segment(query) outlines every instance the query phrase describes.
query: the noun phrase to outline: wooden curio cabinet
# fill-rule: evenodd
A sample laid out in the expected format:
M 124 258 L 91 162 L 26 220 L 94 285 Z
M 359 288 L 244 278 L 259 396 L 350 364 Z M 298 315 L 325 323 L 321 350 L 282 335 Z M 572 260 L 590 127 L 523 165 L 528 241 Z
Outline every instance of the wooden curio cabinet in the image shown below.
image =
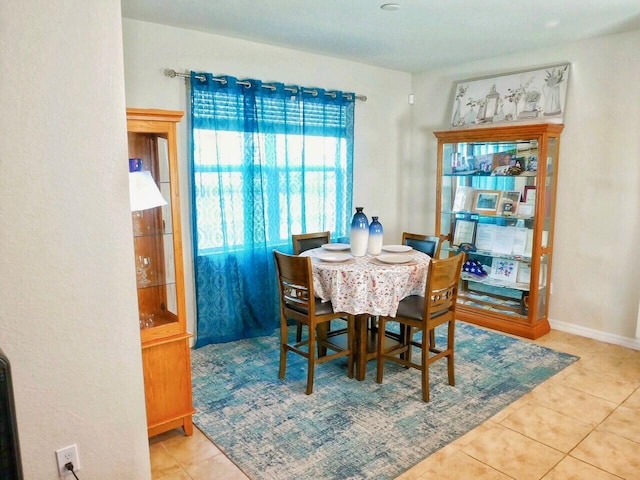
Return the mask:
M 434 132 L 438 140 L 437 167 L 436 232 L 445 239 L 442 248 L 442 255 L 452 254 L 460 249 L 467 249 L 467 261 L 462 275 L 456 316 L 461 320 L 532 339 L 538 338 L 549 331 L 548 313 L 551 284 L 555 206 L 560 137 L 564 125 L 554 124 L 527 125 L 468 129 Z
M 133 234 L 141 343 L 142 351 L 148 433 L 150 437 L 181 426 L 187 436 L 192 434 L 192 405 L 191 372 L 189 340 L 191 336 L 186 330 L 186 316 L 179 192 L 176 135 L 176 125 L 183 116 L 182 112 L 159 110 L 127 109 L 128 149 L 131 168 L 144 172 L 148 171 L 168 204 L 132 212 Z

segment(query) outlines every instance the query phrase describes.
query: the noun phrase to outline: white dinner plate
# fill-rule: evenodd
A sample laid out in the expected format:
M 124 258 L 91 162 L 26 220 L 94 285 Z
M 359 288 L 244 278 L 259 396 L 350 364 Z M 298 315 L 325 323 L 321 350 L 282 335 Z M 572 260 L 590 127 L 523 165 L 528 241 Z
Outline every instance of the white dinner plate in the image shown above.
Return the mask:
M 323 243 L 322 248 L 329 251 L 342 251 L 351 249 L 349 244 L 341 243 L 327 243 L 329 244 L 324 244 Z
M 405 245 L 386 245 L 382 247 L 383 251 L 395 253 L 401 253 L 408 252 L 412 250 L 412 247 Z
M 393 254 L 382 254 L 374 258 L 381 262 L 389 264 L 401 264 L 410 262 L 413 259 L 410 257 L 405 255 Z
M 332 262 L 337 263 L 346 261 L 352 258 L 351 254 L 343 253 L 322 253 L 317 255 L 317 258 L 325 262 Z

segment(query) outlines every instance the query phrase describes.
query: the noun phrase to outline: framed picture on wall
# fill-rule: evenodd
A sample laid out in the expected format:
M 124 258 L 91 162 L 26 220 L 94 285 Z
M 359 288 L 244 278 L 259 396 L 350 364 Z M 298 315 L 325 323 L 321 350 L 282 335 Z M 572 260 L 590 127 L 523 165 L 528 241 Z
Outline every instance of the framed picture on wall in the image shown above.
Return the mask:
M 506 73 L 454 82 L 450 125 L 452 129 L 469 128 L 481 125 L 512 124 L 518 122 L 543 122 L 562 123 L 569 79 L 570 63 L 561 63 L 542 68 Z

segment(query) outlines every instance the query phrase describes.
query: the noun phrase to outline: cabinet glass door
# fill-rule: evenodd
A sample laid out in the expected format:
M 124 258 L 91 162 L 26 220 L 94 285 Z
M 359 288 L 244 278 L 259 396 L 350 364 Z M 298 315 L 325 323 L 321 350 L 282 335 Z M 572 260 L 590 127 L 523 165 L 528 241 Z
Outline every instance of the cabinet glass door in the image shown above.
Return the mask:
M 459 303 L 510 316 L 526 318 L 528 312 L 525 303 L 530 291 L 535 218 L 535 198 L 538 155 L 538 140 L 519 140 L 515 141 L 499 141 L 448 143 L 443 144 L 440 213 L 440 234 L 449 235 L 450 240 L 444 243 L 443 250 L 455 251 L 466 243 L 473 247 L 467 254 L 467 263 L 463 272 L 459 297 Z
M 167 204 L 163 206 L 132 212 L 133 225 L 140 328 L 147 330 L 178 322 L 173 224 L 172 219 L 172 201 L 167 144 L 167 138 L 153 134 L 129 132 L 129 153 L 140 159 L 142 165 L 141 170 L 150 172 Z

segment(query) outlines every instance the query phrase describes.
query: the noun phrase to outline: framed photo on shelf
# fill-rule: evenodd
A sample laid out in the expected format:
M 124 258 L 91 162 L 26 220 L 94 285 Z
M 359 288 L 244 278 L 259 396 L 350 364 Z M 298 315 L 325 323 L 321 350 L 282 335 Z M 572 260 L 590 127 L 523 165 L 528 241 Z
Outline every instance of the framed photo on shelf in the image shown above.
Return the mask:
M 535 204 L 536 196 L 536 186 L 525 186 L 524 188 L 523 199 L 524 203 L 531 204 Z
M 502 191 L 500 199 L 500 205 L 498 213 L 501 215 L 506 216 L 515 215 L 517 211 L 521 195 L 519 191 Z
M 517 278 L 519 262 L 515 260 L 495 257 L 492 261 L 490 277 L 502 281 L 515 283 Z
M 520 203 L 517 208 L 516 213 L 518 216 L 523 217 L 532 217 L 534 214 L 534 205 L 532 204 Z
M 476 229 L 478 223 L 477 219 L 463 219 L 459 218 L 455 220 L 454 231 L 452 246 L 457 247 L 464 243 L 473 245 L 475 241 L 475 237 Z
M 516 149 L 511 149 L 506 151 L 498 152 L 493 154 L 492 162 L 492 166 L 493 170 L 499 169 L 499 167 L 509 167 L 515 165 L 515 161 Z
M 474 199 L 473 209 L 476 213 L 495 215 L 498 209 L 501 192 L 498 190 L 477 190 Z
M 454 201 L 452 209 L 453 212 L 467 212 L 471 211 L 474 198 L 475 188 L 465 186 L 461 186 L 456 189 Z
M 476 161 L 476 167 L 479 173 L 479 174 L 490 175 L 493 169 L 493 154 L 486 154 L 482 155 L 478 155 L 475 157 Z

